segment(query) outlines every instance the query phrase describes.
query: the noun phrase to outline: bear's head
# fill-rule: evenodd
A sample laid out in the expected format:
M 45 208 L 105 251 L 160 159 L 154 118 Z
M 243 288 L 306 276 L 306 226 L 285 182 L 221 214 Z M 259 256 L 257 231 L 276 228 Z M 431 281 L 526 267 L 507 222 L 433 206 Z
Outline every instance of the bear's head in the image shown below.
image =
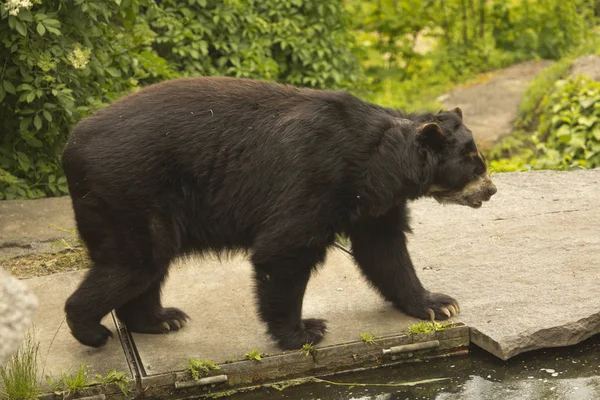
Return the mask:
M 435 163 L 433 179 L 425 195 L 435 198 L 439 203 L 449 203 L 469 206 L 475 208 L 481 207 L 483 201 L 488 201 L 497 191 L 496 187 L 492 182 L 487 170 L 486 160 L 475 144 L 471 131 L 464 125 L 461 108 L 456 108 L 451 111 L 442 111 L 433 117 L 433 121 L 426 122 L 418 128 L 417 138 L 422 146 L 435 153 Z

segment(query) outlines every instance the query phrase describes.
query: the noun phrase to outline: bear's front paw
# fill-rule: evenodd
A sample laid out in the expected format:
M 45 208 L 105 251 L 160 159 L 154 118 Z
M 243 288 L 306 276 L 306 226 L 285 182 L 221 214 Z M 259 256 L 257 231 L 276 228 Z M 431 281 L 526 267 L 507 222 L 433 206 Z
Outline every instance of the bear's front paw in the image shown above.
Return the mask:
M 302 346 L 308 343 L 315 345 L 322 341 L 326 330 L 325 320 L 319 319 L 304 319 L 299 329 L 292 330 L 282 329 L 272 334 L 278 342 L 280 348 L 284 350 L 293 350 L 302 348 Z
M 420 319 L 443 320 L 456 316 L 459 312 L 458 302 L 453 298 L 447 295 L 440 293 L 427 292 L 420 300 L 415 302 L 409 306 L 403 305 L 399 305 L 400 309 L 409 315 Z

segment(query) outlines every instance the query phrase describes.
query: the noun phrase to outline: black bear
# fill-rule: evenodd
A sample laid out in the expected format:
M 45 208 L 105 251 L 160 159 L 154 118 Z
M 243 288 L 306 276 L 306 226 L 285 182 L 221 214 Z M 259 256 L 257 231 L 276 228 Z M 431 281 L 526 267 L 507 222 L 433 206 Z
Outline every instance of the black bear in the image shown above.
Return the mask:
M 255 80 L 215 77 L 182 78 L 150 86 L 119 100 L 78 123 L 63 152 L 63 163 L 79 233 L 86 245 L 94 265 L 64 306 L 71 333 L 84 345 L 99 347 L 112 335 L 99 321 L 114 308 L 119 319 L 133 332 L 164 333 L 180 329 L 189 317 L 177 308 L 163 308 L 160 290 L 172 259 L 193 252 L 249 252 L 255 271 L 258 312 L 281 349 L 297 349 L 307 342 L 318 343 L 326 332 L 323 319 L 301 319 L 304 292 L 311 273 L 322 263 L 337 234 L 348 235 L 356 262 L 370 283 L 402 312 L 415 317 L 445 319 L 459 311 L 457 301 L 447 295 L 430 292 L 420 284 L 407 250 L 405 233 L 409 230 L 406 202 L 425 196 L 478 208 L 496 192 L 469 129 L 462 122 L 461 110 L 408 114 L 369 103 L 343 91 L 313 90 Z

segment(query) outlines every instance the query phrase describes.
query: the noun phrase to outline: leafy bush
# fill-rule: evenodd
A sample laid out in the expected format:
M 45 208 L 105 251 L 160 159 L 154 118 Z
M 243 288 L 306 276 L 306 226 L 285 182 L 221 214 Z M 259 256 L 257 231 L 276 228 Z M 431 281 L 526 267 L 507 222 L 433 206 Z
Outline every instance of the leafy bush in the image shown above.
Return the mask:
M 557 90 L 543 102 L 543 114 L 540 121 L 539 136 L 544 139 L 544 145 L 540 147 L 544 155 L 535 163 L 537 168 L 569 168 L 580 167 L 591 168 L 600 167 L 600 83 L 583 76 L 579 76 L 557 82 Z
M 163 0 L 159 8 L 153 0 L 118 0 L 96 1 L 74 0 L 67 3 L 60 0 L 9 0 L 0 3 L 0 170 L 0 199 L 33 198 L 66 194 L 67 188 L 59 160 L 62 149 L 72 127 L 78 120 L 117 98 L 146 84 L 183 75 L 226 75 L 267 79 L 314 87 L 338 87 L 351 84 L 359 78 L 359 66 L 348 49 L 349 37 L 340 0 L 243 0 L 189 0 L 185 1 Z
M 146 5 L 146 0 L 72 1 L 67 5 L 59 0 L 30 1 L 26 0 L 12 0 L 0 4 L 0 71 L 0 165 L 0 199 L 31 198 L 67 193 L 66 181 L 62 174 L 59 161 L 61 152 L 71 127 L 80 118 L 137 86 L 141 81 L 150 82 L 169 76 L 167 65 L 148 48 L 151 38 L 147 24 L 137 18 L 142 7 Z
M 155 8 L 148 11 L 148 19 L 156 35 L 156 48 L 161 55 L 186 75 L 227 75 L 241 77 L 267 79 L 304 86 L 333 88 L 350 85 L 359 78 L 358 63 L 349 51 L 350 36 L 347 30 L 347 21 L 340 0 L 191 0 L 184 2 L 173 0 L 163 0 L 160 9 Z
M 522 0 L 518 2 L 494 1 L 492 8 L 491 17 L 492 31 L 497 47 L 504 50 L 517 53 L 528 57 L 537 56 L 547 59 L 558 59 L 566 54 L 586 37 L 590 24 L 594 16 L 594 7 L 593 2 L 582 0 L 567 1 L 561 0 Z
M 559 169 L 592 168 L 600 167 L 600 83 L 583 76 L 578 76 L 555 82 L 555 90 L 543 99 L 540 106 L 542 110 L 538 129 L 528 142 L 532 145 L 509 158 L 492 160 L 491 169 L 498 172 L 503 171 L 515 171 L 533 169 Z

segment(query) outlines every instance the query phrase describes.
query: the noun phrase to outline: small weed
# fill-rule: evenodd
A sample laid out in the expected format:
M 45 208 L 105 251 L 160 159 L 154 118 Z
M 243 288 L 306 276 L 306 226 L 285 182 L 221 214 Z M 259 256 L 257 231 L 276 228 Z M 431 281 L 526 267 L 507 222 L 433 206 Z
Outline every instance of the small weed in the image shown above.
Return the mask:
M 58 395 L 68 396 L 72 394 L 80 393 L 87 388 L 98 384 L 98 382 L 93 380 L 88 380 L 88 367 L 84 365 L 80 365 L 80 366 L 75 374 L 68 374 L 63 371 L 60 379 L 56 380 L 51 377 L 47 377 L 47 381 L 51 387 L 53 392 Z
M 261 356 L 260 351 L 259 353 L 258 349 L 254 349 L 250 352 L 245 354 L 244 357 L 250 360 L 260 361 L 262 359 Z
M 370 345 L 375 344 L 373 340 L 378 339 L 382 337 L 380 336 L 375 336 L 372 334 L 368 332 L 366 332 L 360 334 L 361 339 L 365 344 Z
M 117 371 L 114 369 L 110 369 L 107 374 L 103 376 L 99 374 L 95 376 L 99 383 L 106 385 L 110 384 L 114 384 L 120 389 L 124 396 L 128 396 L 129 390 L 128 383 L 130 382 L 130 378 L 126 374 L 126 373 L 121 371 Z
M 428 321 L 423 321 L 413 324 L 408 327 L 408 334 L 413 335 L 424 334 L 428 334 L 439 331 L 442 331 L 449 327 L 453 323 L 450 321 L 440 323 L 433 321 L 434 322 Z
M 199 359 L 189 359 L 188 362 L 187 368 L 190 372 L 194 380 L 199 380 L 200 376 L 204 376 L 208 374 L 212 370 L 218 370 L 221 368 L 213 362 L 209 360 Z
M 316 350 L 315 346 L 311 343 L 305 343 L 300 350 L 300 352 L 304 354 L 306 356 L 313 356 L 316 354 Z
M 78 393 L 87 388 L 93 386 L 96 382 L 88 379 L 88 367 L 84 365 L 81 365 L 76 374 L 69 374 L 62 372 L 60 379 L 56 380 L 48 375 L 47 380 L 54 393 L 67 396 L 71 394 Z
M 35 342 L 31 333 L 27 333 L 24 341 L 18 350 L 0 370 L 1 383 L 0 392 L 0 398 L 26 400 L 33 400 L 37 398 L 41 391 L 37 378 L 38 374 L 38 367 L 37 360 L 39 349 L 39 343 Z

